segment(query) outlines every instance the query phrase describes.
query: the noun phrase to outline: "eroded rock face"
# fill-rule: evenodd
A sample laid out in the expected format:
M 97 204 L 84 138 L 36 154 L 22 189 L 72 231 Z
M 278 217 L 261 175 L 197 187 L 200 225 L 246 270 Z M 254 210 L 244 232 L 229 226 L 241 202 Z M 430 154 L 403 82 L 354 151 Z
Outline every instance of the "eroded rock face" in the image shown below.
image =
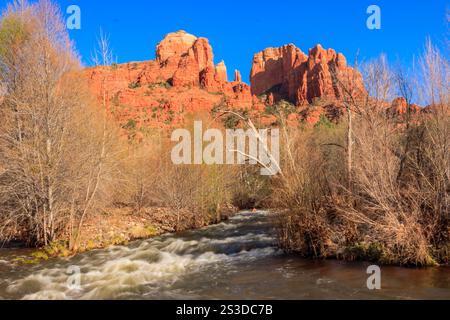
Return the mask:
M 408 104 L 407 100 L 403 97 L 399 97 L 395 99 L 394 99 L 392 103 L 390 108 L 388 110 L 389 114 L 396 116 L 397 115 L 403 115 L 408 113 Z M 416 114 L 422 112 L 423 110 L 421 107 L 415 104 L 410 104 L 409 107 L 409 112 L 412 114 Z
M 234 81 L 237 82 L 242 82 L 242 78 L 241 74 L 239 70 L 235 70 L 234 77 Z
M 88 68 L 85 72 L 93 91 L 102 102 L 105 93 L 107 97 L 107 107 L 123 127 L 131 127 L 137 130 L 147 127 L 172 127 L 183 122 L 187 113 L 209 113 L 219 105 L 223 109 L 247 109 L 264 123 L 271 124 L 276 122 L 264 113 L 266 105 L 274 105 L 282 99 L 291 101 L 298 105 L 296 119 L 314 123 L 323 114 L 332 119 L 342 113 L 339 109 L 339 101 L 342 97 L 342 91 L 337 84 L 351 81 L 357 91 L 364 91 L 361 75 L 347 65 L 345 57 L 331 49 L 325 50 L 319 44 L 306 54 L 292 44 L 277 48 L 268 48 L 254 56 L 251 74 L 252 88 L 243 82 L 239 71 L 235 69 L 233 81 L 228 81 L 227 68 L 223 61 L 215 65 L 212 47 L 207 39 L 194 36 L 183 31 L 178 31 L 167 35 L 156 47 L 156 59 L 151 61 L 129 63 L 104 67 Z M 321 109 L 308 108 L 307 104 L 314 102 L 317 98 L 324 99 Z M 267 92 L 266 99 L 260 99 L 256 96 Z
M 156 51 L 156 61 L 160 64 L 163 78 L 172 77 L 172 83 L 174 87 L 199 86 L 203 78 L 209 79 L 202 85 L 206 86 L 217 87 L 218 84 L 214 83 L 213 79 L 219 82 L 227 82 L 226 72 L 226 68 L 223 62 L 214 69 L 214 58 L 211 46 L 206 38 L 198 38 L 183 31 L 178 31 L 167 35 L 157 46 Z
M 248 85 L 240 81 L 228 82 L 227 71 L 224 61 L 215 66 L 212 48 L 206 38 L 198 38 L 183 31 L 178 31 L 167 35 L 156 47 L 156 59 L 151 61 L 129 63 L 111 66 L 104 66 L 86 69 L 85 72 L 92 90 L 101 100 L 105 92 L 107 96 L 107 107 L 123 126 L 131 125 L 137 129 L 148 126 L 153 127 L 163 127 L 172 126 L 182 122 L 187 113 L 211 112 L 213 108 L 220 104 L 225 104 L 224 108 L 252 108 L 255 102 Z
M 197 37 L 196 37 L 181 30 L 181 31 L 170 33 L 157 45 L 156 50 L 156 58 L 159 63 L 163 62 L 172 57 L 179 57 L 191 49 L 194 44 L 197 40 Z
M 289 44 L 279 48 L 268 48 L 254 56 L 250 78 L 253 94 L 258 95 L 265 93 L 272 93 L 276 101 L 283 99 L 288 100 L 298 105 L 302 105 L 313 102 L 317 98 L 326 99 L 330 101 L 342 100 L 343 93 L 342 86 L 352 87 L 361 94 L 365 93 L 362 76 L 352 68 L 347 66 L 346 58 L 332 49 L 324 50 L 320 44 L 311 49 L 307 55 L 293 45 Z
M 220 63 L 215 66 L 215 78 L 217 82 L 226 82 L 228 81 L 227 70 L 226 66 L 223 60 Z

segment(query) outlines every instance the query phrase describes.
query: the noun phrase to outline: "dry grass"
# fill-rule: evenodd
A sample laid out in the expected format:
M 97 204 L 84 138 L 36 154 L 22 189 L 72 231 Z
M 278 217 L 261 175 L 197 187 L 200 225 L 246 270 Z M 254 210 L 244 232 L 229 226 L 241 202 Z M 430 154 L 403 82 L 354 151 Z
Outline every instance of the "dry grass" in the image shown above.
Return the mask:
M 368 75 L 366 79 L 369 92 L 380 96 L 361 101 L 349 96 L 344 102 L 351 113 L 348 121 L 333 129 L 318 128 L 291 131 L 285 135 L 286 143 L 285 158 L 283 171 L 288 173 L 276 180 L 273 206 L 283 208 L 279 221 L 280 243 L 286 250 L 298 252 L 305 256 L 326 258 L 331 257 L 373 260 L 383 263 L 403 265 L 425 266 L 448 262 L 450 199 L 450 115 L 448 89 L 448 61 L 441 56 L 436 48 L 428 44 L 423 59 L 423 73 L 426 77 L 421 88 L 402 73 L 397 74 L 391 71 L 383 58 L 367 66 Z M 413 115 L 408 107 L 406 114 L 393 117 L 387 111 L 385 101 L 389 101 L 397 87 L 409 103 L 412 91 L 422 92 L 434 102 L 427 112 Z M 349 95 L 352 90 L 344 89 Z

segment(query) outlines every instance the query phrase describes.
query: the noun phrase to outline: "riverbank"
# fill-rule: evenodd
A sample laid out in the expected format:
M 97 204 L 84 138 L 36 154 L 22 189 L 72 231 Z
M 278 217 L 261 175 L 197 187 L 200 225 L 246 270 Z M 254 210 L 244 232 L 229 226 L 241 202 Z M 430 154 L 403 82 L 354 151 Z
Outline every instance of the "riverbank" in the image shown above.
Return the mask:
M 197 214 L 186 209 L 176 210 L 172 208 L 162 207 L 150 207 L 137 212 L 131 208 L 123 208 L 110 210 L 107 214 L 99 214 L 90 218 L 86 223 L 83 229 L 84 231 L 80 241 L 79 252 L 88 251 L 94 249 L 103 248 L 112 245 L 125 244 L 130 241 L 144 239 L 146 239 L 168 233 L 174 233 L 189 230 L 199 229 L 228 219 L 236 213 L 239 209 L 229 206 L 221 210 L 219 217 L 220 219 Z
M 98 213 L 93 215 L 88 218 L 83 227 L 83 231 L 76 251 L 69 251 L 68 246 L 69 232 L 65 233 L 61 238 L 45 247 L 41 248 L 30 248 L 20 247 L 19 242 L 14 242 L 13 250 L 19 254 L 9 260 L 13 263 L 26 264 L 35 264 L 47 259 L 58 257 L 70 257 L 82 253 L 98 249 L 103 249 L 115 245 L 126 245 L 131 241 L 147 239 L 166 234 L 175 233 L 190 230 L 195 230 L 227 220 L 238 212 L 238 209 L 230 205 L 221 210 L 219 215 L 214 217 L 208 217 L 203 215 L 199 215 L 189 210 L 176 210 L 166 207 L 151 207 L 136 211 L 132 208 L 128 207 L 111 209 L 106 213 Z
M 396 266 L 408 268 L 418 268 L 450 267 L 450 242 L 443 242 L 439 244 L 429 244 L 426 248 L 426 252 L 422 253 L 419 247 L 412 246 L 415 242 L 412 234 L 407 235 L 403 225 L 398 225 L 393 222 L 386 225 L 390 232 L 391 238 L 387 237 L 383 239 L 371 229 L 365 229 L 355 224 L 346 222 L 342 217 L 337 217 L 333 211 L 323 211 L 316 214 L 301 210 L 291 211 L 278 209 L 277 224 L 280 248 L 291 254 L 295 254 L 305 258 L 324 260 L 334 260 L 350 262 L 367 262 L 379 265 L 390 266 Z M 420 253 L 428 257 L 423 261 L 411 260 L 410 257 Z M 394 247 L 393 243 L 399 243 Z
M 174 234 L 185 231 L 201 229 L 228 220 L 238 213 L 238 209 L 230 205 L 220 211 L 220 220 L 215 220 L 203 215 L 199 215 L 187 210 L 176 210 L 166 207 L 149 207 L 138 212 L 129 207 L 108 210 L 108 213 L 100 213 L 90 216 L 84 225 L 80 243 L 76 251 L 69 251 L 68 243 L 69 234 L 45 247 L 41 248 L 21 248 L 18 243 L 14 243 L 12 252 L 6 260 L 19 265 L 33 265 L 52 258 L 65 257 L 73 257 L 79 254 L 99 249 L 105 249 L 112 246 L 127 245 L 133 241 L 150 239 L 165 234 Z M 362 243 L 355 246 L 348 246 L 338 248 L 334 247 L 334 251 L 319 260 L 333 260 L 345 262 L 370 262 L 385 265 L 395 266 L 399 264 L 388 262 L 382 254 L 368 245 Z M 300 252 L 288 249 L 278 240 L 279 248 L 290 254 L 309 259 L 316 260 L 304 255 Z M 442 263 L 430 265 L 427 267 L 443 267 L 448 268 L 450 265 L 448 260 L 441 259 Z M 276 219 L 271 221 L 274 229 L 280 228 L 279 221 L 280 216 L 275 214 Z M 442 248 L 442 252 L 435 252 L 436 256 L 448 254 L 449 246 Z M 271 212 L 278 212 L 283 210 L 278 209 Z M 0 261 L 2 257 L 0 248 Z

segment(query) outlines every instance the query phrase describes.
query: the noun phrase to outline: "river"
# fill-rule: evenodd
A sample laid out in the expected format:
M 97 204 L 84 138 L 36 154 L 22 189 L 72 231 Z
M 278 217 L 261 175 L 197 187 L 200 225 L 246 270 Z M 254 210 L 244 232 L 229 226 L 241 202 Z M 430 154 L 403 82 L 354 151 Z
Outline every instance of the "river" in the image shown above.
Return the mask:
M 269 212 L 243 212 L 228 221 L 202 229 L 175 234 L 169 234 L 148 240 L 134 242 L 127 246 L 118 246 L 86 253 L 65 259 L 54 259 L 32 266 L 14 266 L 8 262 L 12 251 L 0 250 L 0 299 L 450 299 L 450 268 L 411 269 L 382 266 L 382 290 L 368 290 L 366 282 L 369 263 L 332 261 L 313 261 L 286 254 L 277 249 Z

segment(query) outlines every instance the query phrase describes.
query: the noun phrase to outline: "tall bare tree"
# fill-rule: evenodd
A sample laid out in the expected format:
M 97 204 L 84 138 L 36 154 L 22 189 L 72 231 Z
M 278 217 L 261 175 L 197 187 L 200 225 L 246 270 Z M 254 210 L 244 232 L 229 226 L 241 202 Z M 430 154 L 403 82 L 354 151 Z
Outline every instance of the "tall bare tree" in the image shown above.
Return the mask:
M 0 22 L 1 46 L 1 82 L 4 88 L 4 94 L 0 109 L 2 121 L 0 128 L 0 165 L 3 169 L 0 178 L 0 204 L 2 215 L 2 234 L 12 227 L 21 230 L 30 243 L 46 245 L 65 233 L 71 219 L 79 216 L 78 230 L 80 230 L 84 217 L 95 207 L 94 203 L 99 199 L 101 187 L 105 177 L 105 165 L 108 154 L 107 142 L 112 134 L 105 131 L 106 123 L 103 115 L 98 113 L 85 83 L 79 62 L 67 33 L 63 19 L 58 7 L 48 0 L 42 0 L 34 4 L 23 2 L 13 4 L 2 17 Z

